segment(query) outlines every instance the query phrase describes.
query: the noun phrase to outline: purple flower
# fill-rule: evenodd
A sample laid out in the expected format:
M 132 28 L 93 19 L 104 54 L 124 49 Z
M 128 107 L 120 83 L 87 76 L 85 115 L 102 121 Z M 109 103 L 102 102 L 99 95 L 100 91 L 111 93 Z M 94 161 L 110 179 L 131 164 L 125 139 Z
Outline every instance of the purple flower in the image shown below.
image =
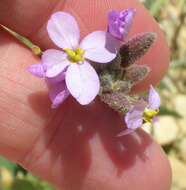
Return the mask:
M 120 12 L 116 11 L 111 11 L 108 16 L 109 23 L 108 24 L 108 29 L 109 33 L 115 37 L 116 38 L 120 40 L 124 40 L 127 36 L 129 32 L 130 28 L 132 24 L 133 19 L 135 12 L 135 10 L 133 9 L 128 9 Z
M 64 80 L 59 83 L 54 84 L 56 85 L 51 86 L 51 91 L 49 92 L 49 96 L 52 102 L 52 106 L 51 107 L 53 108 L 57 108 L 62 102 L 63 101 L 67 98 L 70 94 L 67 88 Z
M 67 13 L 63 12 L 57 12 L 52 15 L 48 22 L 47 29 L 49 35 L 51 39 L 58 47 L 62 48 L 62 51 L 58 50 L 50 49 L 45 51 L 42 56 L 40 64 L 36 64 L 29 67 L 29 71 L 34 75 L 40 77 L 47 77 L 45 78 L 54 84 L 50 96 L 53 103 L 53 107 L 57 107 L 61 103 L 63 102 L 66 97 L 70 94 L 82 105 L 86 105 L 93 101 L 96 96 L 99 92 L 100 86 L 99 78 L 95 70 L 91 65 L 88 60 L 99 63 L 107 63 L 113 60 L 116 56 L 117 52 L 117 47 L 113 45 L 118 43 L 116 41 L 109 33 L 102 31 L 97 31 L 93 32 L 88 35 L 79 43 L 80 39 L 80 33 L 78 25 L 74 17 Z M 62 84 L 54 86 L 57 83 L 62 83 Z
M 133 132 L 137 129 L 141 127 L 143 123 L 153 123 L 156 119 L 156 115 L 158 114 L 160 105 L 160 97 L 156 90 L 152 87 L 154 86 L 150 86 L 150 90 L 148 100 L 146 101 L 142 101 L 137 104 L 131 108 L 127 114 L 125 116 L 125 121 L 127 128 L 127 129 L 120 133 L 119 136 L 125 135 L 129 134 Z

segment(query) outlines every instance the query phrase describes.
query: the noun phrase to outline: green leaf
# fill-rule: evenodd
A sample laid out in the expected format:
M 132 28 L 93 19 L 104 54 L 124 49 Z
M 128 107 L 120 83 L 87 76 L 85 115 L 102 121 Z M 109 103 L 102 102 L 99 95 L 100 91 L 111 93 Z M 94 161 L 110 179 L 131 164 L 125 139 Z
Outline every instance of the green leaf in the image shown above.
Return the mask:
M 19 174 L 17 173 L 23 173 L 21 174 L 25 175 L 29 172 L 28 171 L 24 169 L 24 168 L 19 165 L 18 164 L 15 171 L 15 175 Z
M 31 183 L 33 186 L 34 184 L 34 187 L 38 190 L 54 190 L 54 188 L 46 182 L 41 179 L 38 177 L 31 175 L 33 174 L 28 173 L 25 178 L 25 179 Z
M 145 6 L 149 9 L 151 14 L 156 17 L 160 16 L 158 14 L 160 10 L 166 6 L 169 2 L 169 0 L 146 0 L 144 3 Z
M 175 117 L 176 118 L 181 119 L 182 117 L 179 113 L 173 110 L 170 110 L 169 108 L 162 106 L 161 105 L 159 115 L 164 116 L 166 115 Z
M 13 190 L 44 190 L 42 189 L 38 189 L 30 182 L 24 179 L 16 179 L 13 184 L 12 189 Z
M 13 173 L 14 173 L 17 167 L 17 165 L 9 161 L 8 161 L 2 157 L 0 157 L 0 167 L 4 167 L 11 171 Z

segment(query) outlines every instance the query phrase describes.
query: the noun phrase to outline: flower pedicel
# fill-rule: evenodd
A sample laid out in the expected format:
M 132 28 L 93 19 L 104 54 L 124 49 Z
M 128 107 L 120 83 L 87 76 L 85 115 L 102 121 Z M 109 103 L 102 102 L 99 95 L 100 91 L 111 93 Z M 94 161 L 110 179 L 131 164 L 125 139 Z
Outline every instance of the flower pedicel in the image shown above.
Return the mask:
M 150 70 L 148 66 L 136 64 L 136 61 L 146 53 L 154 42 L 156 38 L 156 34 L 150 32 L 138 34 L 129 40 L 126 40 L 128 34 L 131 27 L 136 10 L 131 8 L 120 12 L 116 11 L 109 12 L 108 17 L 108 28 L 104 31 L 94 31 L 87 35 L 80 43 L 80 31 L 77 22 L 73 16 L 64 12 L 57 12 L 52 15 L 47 24 L 47 30 L 50 38 L 61 50 L 50 49 L 43 52 L 41 56 L 41 63 L 29 66 L 28 71 L 34 75 L 45 79 L 49 87 L 49 96 L 52 102 L 52 108 L 56 108 L 62 104 L 69 95 L 73 96 L 80 105 L 88 105 L 99 95 L 100 99 L 111 108 L 124 116 L 124 121 L 127 128 L 118 136 L 126 135 L 134 131 L 145 123 L 152 123 L 155 119 L 160 106 L 160 98 L 158 94 L 152 86 L 150 88 L 149 96 L 147 101 L 136 95 L 130 95 L 131 88 L 136 84 L 144 79 L 149 74 Z

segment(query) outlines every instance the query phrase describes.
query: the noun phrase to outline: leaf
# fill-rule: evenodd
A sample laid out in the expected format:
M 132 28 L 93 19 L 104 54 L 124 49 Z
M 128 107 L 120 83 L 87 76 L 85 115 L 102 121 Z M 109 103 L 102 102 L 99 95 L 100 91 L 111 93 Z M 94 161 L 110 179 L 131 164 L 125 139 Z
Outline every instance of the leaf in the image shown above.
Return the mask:
M 133 103 L 134 103 L 135 99 L 134 97 L 130 97 L 130 96 L 120 92 L 112 92 L 114 93 L 110 93 L 102 94 L 100 97 L 100 99 L 111 108 L 116 111 L 122 114 L 123 114 L 127 113 Z
M 144 65 L 139 65 L 135 64 L 131 66 L 127 68 L 126 67 L 124 78 L 126 79 L 124 80 L 129 80 L 131 81 L 135 84 L 145 79 L 148 75 L 150 71 L 150 68 L 148 66 Z
M 165 115 L 172 116 L 178 119 L 181 119 L 182 117 L 179 113 L 173 110 L 170 110 L 169 108 L 162 106 L 161 105 L 159 115 L 161 116 Z
M 12 189 L 15 190 L 37 190 L 35 186 L 34 188 L 34 185 L 30 182 L 25 179 L 16 179 L 13 184 L 13 185 Z M 41 188 L 40 190 L 42 190 Z
M 23 173 L 21 174 L 25 175 L 29 172 L 26 170 L 21 166 L 17 164 L 16 166 L 17 166 L 15 170 L 15 175 L 19 174 L 17 173 Z
M 0 157 L 0 167 L 4 167 L 9 170 L 13 173 L 14 173 L 17 168 L 17 165 L 12 163 L 13 162 L 8 161 L 2 157 Z
M 154 16 L 159 16 L 158 14 L 161 9 L 162 11 L 162 7 L 163 9 L 169 2 L 169 0 L 155 0 L 157 1 L 151 0 L 146 0 L 148 1 L 144 1 L 146 2 L 144 3 L 146 7 L 150 10 L 150 13 Z
M 134 63 L 140 58 L 145 55 L 154 42 L 156 38 L 156 34 L 151 32 L 146 32 L 148 33 L 141 33 L 136 36 L 132 38 L 123 45 L 120 49 L 121 61 L 121 65 L 124 67 L 126 67 Z

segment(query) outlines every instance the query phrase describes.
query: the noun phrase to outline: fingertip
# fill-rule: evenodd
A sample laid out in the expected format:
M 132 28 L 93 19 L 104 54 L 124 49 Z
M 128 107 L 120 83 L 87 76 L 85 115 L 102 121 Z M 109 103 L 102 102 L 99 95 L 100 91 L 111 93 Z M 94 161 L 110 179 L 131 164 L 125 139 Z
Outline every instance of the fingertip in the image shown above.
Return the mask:
M 109 146 L 105 150 L 109 153 L 108 157 L 104 157 L 103 154 L 99 154 L 99 149 L 97 149 L 97 155 L 99 155 L 100 160 L 99 162 L 103 163 L 94 169 L 94 178 L 90 178 L 94 180 L 94 184 L 93 189 L 98 189 L 101 187 L 102 190 L 113 190 L 111 189 L 120 190 L 144 190 L 148 189 L 153 190 L 169 190 L 171 186 L 171 172 L 170 165 L 166 156 L 161 147 L 154 142 L 149 135 L 142 131 L 139 131 L 134 134 L 124 137 L 117 142 L 121 142 L 116 144 L 117 140 L 109 139 L 113 142 L 107 142 Z M 88 185 L 93 185 L 93 181 L 88 181 Z M 90 189 L 91 186 L 88 186 L 85 188 Z M 120 149 L 123 145 L 124 149 Z M 112 147 L 114 143 L 114 147 Z M 102 169 L 102 171 L 99 170 Z

